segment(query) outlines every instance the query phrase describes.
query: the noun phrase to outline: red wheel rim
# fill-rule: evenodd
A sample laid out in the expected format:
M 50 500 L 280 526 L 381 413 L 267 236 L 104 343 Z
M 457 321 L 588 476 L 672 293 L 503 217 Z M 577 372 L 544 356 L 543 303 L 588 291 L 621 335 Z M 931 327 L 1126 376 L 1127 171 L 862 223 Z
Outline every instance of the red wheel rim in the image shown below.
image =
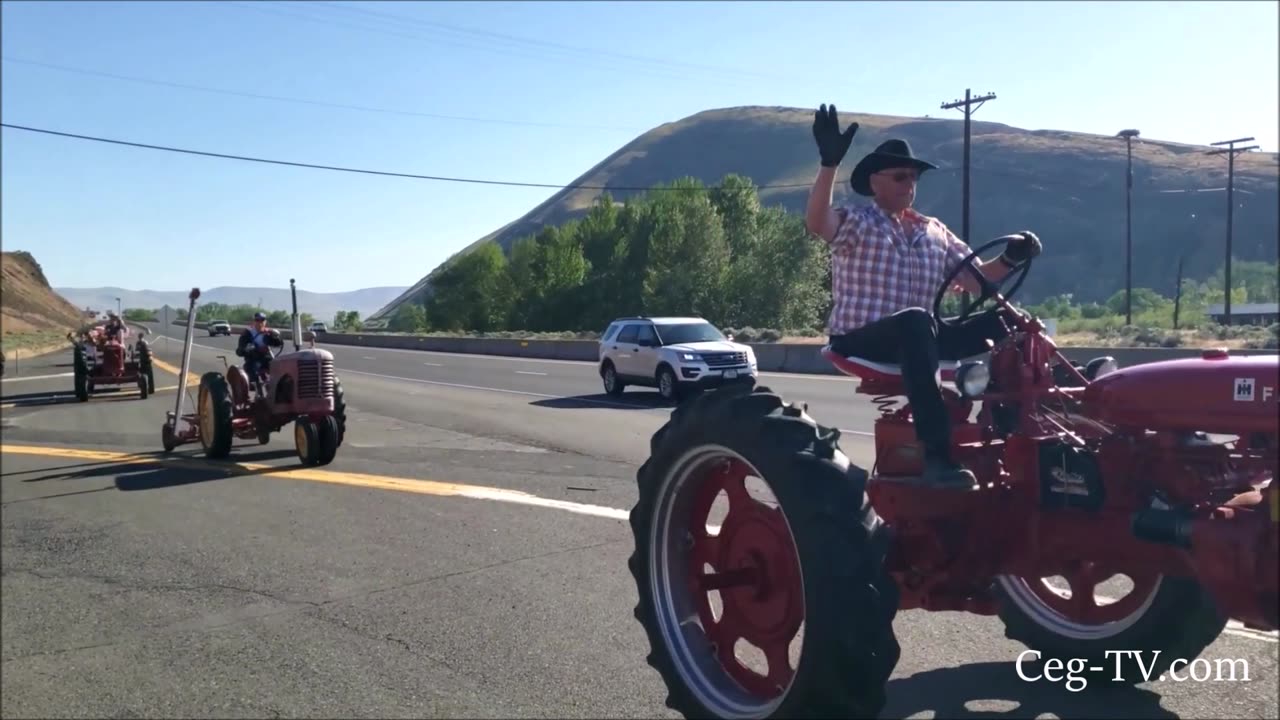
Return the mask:
M 762 700 L 777 698 L 790 684 L 794 673 L 790 660 L 790 647 L 805 617 L 802 575 L 794 542 L 782 511 L 758 501 L 748 493 L 745 482 L 753 471 L 739 459 L 727 459 L 705 467 L 691 505 L 688 523 L 690 539 L 687 585 L 697 614 L 714 653 L 726 674 L 751 694 Z M 744 640 L 762 651 L 769 670 L 764 675 L 743 663 L 735 652 L 738 640 Z M 729 510 L 716 535 L 707 530 L 713 504 L 722 490 L 728 498 Z M 723 609 L 718 619 L 712 608 L 712 593 L 718 591 Z

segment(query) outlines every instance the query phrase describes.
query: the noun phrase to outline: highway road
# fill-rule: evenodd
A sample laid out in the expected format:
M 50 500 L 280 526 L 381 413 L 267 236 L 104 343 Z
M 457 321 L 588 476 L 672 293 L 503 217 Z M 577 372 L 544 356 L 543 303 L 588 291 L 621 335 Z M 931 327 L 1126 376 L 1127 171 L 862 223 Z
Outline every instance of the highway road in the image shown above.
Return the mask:
M 78 403 L 70 397 L 69 352 L 24 362 L 20 374 L 0 381 L 3 626 L 0 713 L 7 717 L 178 716 L 263 717 L 674 717 L 663 705 L 664 689 L 644 661 L 646 642 L 631 614 L 636 595 L 625 565 L 632 545 L 624 517 L 634 500 L 633 473 L 647 453 L 648 437 L 670 413 L 649 389 L 605 399 L 590 364 L 332 346 L 349 403 L 349 434 L 335 462 L 321 469 L 299 469 L 290 434 L 276 435 L 268 445 L 239 443 L 230 462 L 203 461 L 194 445 L 162 456 L 158 429 L 178 390 L 179 341 L 158 339 L 157 395 L 143 402 L 130 390 Z M 998 620 L 961 614 L 909 611 L 895 625 L 904 650 L 883 717 L 1277 717 L 1277 644 L 1275 636 L 1232 627 L 1203 656 L 1247 662 L 1248 681 L 1154 682 L 1136 688 L 1072 693 L 1060 683 L 1019 680 L 1014 662 L 1024 647 L 1005 639 Z M 770 375 L 765 382 L 809 406 L 820 420 L 868 433 L 872 408 L 844 379 Z M 220 367 L 234 341 L 197 336 L 193 372 Z M 843 442 L 856 462 L 870 460 L 869 438 L 849 433 Z

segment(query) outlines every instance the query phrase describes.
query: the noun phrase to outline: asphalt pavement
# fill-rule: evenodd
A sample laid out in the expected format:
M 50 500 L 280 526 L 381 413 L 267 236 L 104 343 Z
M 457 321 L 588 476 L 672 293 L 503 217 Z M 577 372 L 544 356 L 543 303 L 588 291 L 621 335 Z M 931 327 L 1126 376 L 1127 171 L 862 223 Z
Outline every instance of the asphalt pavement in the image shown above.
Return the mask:
M 0 708 L 4 717 L 670 717 L 659 680 L 644 662 L 645 639 L 632 614 L 636 594 L 625 565 L 632 546 L 624 518 L 635 499 L 633 473 L 647 453 L 648 437 L 670 413 L 651 390 L 629 391 L 622 401 L 604 396 L 590 364 L 331 346 L 349 403 L 349 432 L 334 464 L 300 470 L 288 431 L 266 444 L 239 441 L 229 461 L 205 461 L 194 444 L 163 455 L 158 430 L 178 391 L 179 341 L 152 343 L 162 364 L 151 399 L 126 389 L 78 403 L 71 397 L 70 352 L 27 361 L 19 374 L 0 381 L 3 614 Z M 1202 655 L 1210 661 L 1244 659 L 1250 679 L 1231 682 L 1152 682 L 1135 689 L 1071 692 L 1060 683 L 1019 680 L 1014 662 L 1024 647 L 1005 639 L 998 620 L 963 613 L 900 613 L 896 628 L 904 650 L 883 717 L 1277 717 L 1277 644 L 1275 636 L 1233 627 Z M 825 423 L 867 433 L 873 408 L 840 378 L 766 377 L 764 382 L 803 402 Z M 191 364 L 195 375 L 233 360 L 234 340 L 197 336 Z M 870 460 L 869 438 L 851 433 L 843 443 L 857 462 Z

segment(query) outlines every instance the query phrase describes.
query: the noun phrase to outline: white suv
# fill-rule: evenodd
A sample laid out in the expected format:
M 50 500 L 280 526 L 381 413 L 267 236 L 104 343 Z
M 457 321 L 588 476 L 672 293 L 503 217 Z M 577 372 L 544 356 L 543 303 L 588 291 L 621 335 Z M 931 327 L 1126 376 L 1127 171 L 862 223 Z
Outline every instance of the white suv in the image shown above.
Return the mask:
M 757 361 L 751 346 L 729 341 L 714 325 L 699 317 L 626 317 L 613 321 L 602 335 L 599 345 L 599 369 L 606 393 L 619 396 L 627 385 L 656 387 L 664 399 L 675 402 L 686 389 L 698 389 L 747 380 L 757 376 Z

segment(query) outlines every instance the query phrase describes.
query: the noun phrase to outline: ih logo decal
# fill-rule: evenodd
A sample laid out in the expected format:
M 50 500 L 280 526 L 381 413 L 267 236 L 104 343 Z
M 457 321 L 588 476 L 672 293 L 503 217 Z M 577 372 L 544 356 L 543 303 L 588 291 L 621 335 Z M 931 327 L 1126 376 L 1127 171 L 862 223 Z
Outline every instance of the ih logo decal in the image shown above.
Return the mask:
M 1255 392 L 1254 390 L 1255 384 L 1253 378 L 1237 378 L 1234 382 L 1234 401 L 1253 401 Z

